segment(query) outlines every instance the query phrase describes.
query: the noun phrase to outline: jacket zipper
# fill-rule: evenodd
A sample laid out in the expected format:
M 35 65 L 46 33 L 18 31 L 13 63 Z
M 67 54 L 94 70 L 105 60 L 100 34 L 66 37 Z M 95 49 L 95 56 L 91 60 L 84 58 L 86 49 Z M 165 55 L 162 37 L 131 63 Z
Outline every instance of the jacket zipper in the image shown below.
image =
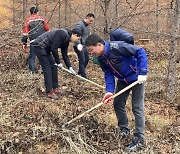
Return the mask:
M 104 56 L 107 60 L 112 69 L 121 77 L 124 78 L 124 82 L 127 84 L 129 84 L 125 78 L 114 68 L 109 59 Z

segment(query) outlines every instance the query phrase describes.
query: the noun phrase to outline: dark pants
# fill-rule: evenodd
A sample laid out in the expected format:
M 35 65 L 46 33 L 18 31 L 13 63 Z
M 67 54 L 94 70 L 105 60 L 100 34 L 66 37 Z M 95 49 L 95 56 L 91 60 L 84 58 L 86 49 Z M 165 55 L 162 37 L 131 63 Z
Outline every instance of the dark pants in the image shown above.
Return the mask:
M 132 109 L 135 119 L 135 126 L 134 135 L 138 137 L 144 138 L 145 121 L 144 106 L 144 88 L 145 84 L 137 84 L 136 86 L 132 87 L 132 89 L 128 90 L 115 98 L 114 101 L 114 107 L 115 111 L 118 121 L 118 125 L 120 128 L 120 129 L 124 128 L 124 127 L 129 129 L 128 126 L 128 120 L 125 107 L 126 107 L 126 102 L 128 98 L 130 91 L 132 90 Z M 118 81 L 116 89 L 116 93 L 123 89 L 127 86 L 127 84 L 122 82 Z
M 29 61 L 29 70 L 33 72 L 34 74 L 35 70 L 35 61 L 36 55 L 34 51 L 32 46 L 30 44 L 30 48 Z
M 35 47 L 34 46 L 34 50 L 37 56 L 43 71 L 44 76 L 44 80 L 46 89 L 47 94 L 48 93 L 53 89 L 58 88 L 58 78 L 57 67 L 53 64 L 55 64 L 54 58 L 52 56 L 51 52 L 50 52 L 43 48 Z
M 81 75 L 81 76 L 86 78 L 86 74 L 85 69 L 87 66 L 89 61 L 89 57 L 88 52 L 86 48 L 82 48 L 84 49 L 81 51 L 78 50 L 76 45 L 75 47 L 74 45 L 74 49 L 78 57 L 79 63 L 79 69 L 78 74 Z

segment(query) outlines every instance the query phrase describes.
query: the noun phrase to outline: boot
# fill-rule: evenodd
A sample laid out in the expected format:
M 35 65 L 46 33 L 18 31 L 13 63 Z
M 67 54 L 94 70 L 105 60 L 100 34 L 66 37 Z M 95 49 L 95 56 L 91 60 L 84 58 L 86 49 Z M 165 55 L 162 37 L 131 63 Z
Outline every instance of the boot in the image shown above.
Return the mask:
M 53 90 L 47 94 L 48 97 L 55 100 L 58 100 L 58 96 L 55 94 Z
M 136 152 L 143 149 L 145 147 L 145 143 L 144 139 L 140 138 L 135 136 L 132 140 L 133 141 L 129 144 L 130 145 L 126 147 L 125 150 L 127 152 Z
M 53 90 L 55 94 L 60 94 L 60 92 L 59 88 L 57 88 L 53 89 Z
M 120 135 L 122 139 L 124 139 L 130 137 L 130 130 L 128 128 L 124 127 L 125 128 L 121 128 L 120 131 Z

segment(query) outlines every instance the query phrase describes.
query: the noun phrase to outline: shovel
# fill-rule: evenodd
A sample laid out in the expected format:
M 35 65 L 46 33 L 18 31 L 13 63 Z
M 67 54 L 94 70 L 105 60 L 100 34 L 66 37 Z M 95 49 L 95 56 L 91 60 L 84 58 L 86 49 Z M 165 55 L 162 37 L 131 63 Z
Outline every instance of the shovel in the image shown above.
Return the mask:
M 97 108 L 104 104 L 102 101 L 101 103 L 100 103 L 86 111 L 74 118 L 66 123 L 62 125 L 62 129 L 66 128 L 68 125 L 81 118 L 88 113 Z M 113 99 L 121 94 L 126 91 L 133 87 L 139 83 L 140 82 L 136 81 L 134 82 L 120 91 L 114 95 L 109 98 L 109 99 Z
M 95 85 L 98 87 L 105 89 L 105 87 L 98 84 L 94 82 L 83 77 L 79 75 L 74 75 L 77 77 L 85 81 Z M 71 71 L 63 67 L 61 67 L 61 69 L 71 74 L 72 74 Z M 56 66 L 57 66 L 57 65 L 56 64 Z

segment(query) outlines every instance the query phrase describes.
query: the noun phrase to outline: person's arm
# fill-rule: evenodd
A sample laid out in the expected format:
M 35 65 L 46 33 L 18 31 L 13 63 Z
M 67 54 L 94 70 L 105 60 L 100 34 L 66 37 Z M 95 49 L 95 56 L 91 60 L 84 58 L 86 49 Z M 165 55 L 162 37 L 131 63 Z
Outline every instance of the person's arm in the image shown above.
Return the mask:
M 102 102 L 107 104 L 112 100 L 111 96 L 112 97 L 114 92 L 115 86 L 115 78 L 113 72 L 109 67 L 108 65 L 104 63 L 103 65 L 101 61 L 100 60 L 101 67 L 104 73 L 104 75 L 106 86 L 106 93 L 103 98 L 102 101 Z
M 29 23 L 28 25 L 29 20 L 27 19 L 24 24 L 23 31 L 22 42 L 25 46 L 27 44 L 28 34 L 30 30 Z
M 104 77 L 106 85 L 106 93 L 114 93 L 115 85 L 115 78 L 112 70 L 111 70 L 107 64 L 102 64 L 102 63 L 100 59 L 98 59 L 101 65 L 101 69 L 102 69 L 104 73 Z
M 124 50 L 125 48 L 124 52 L 122 52 L 124 56 L 133 56 L 137 59 L 137 63 L 138 75 L 147 75 L 148 69 L 148 61 L 146 53 L 144 49 L 133 45 L 128 44 L 128 46 L 124 46 Z
M 52 53 L 56 63 L 59 64 L 60 62 L 59 56 L 58 53 L 58 48 L 60 48 L 64 41 L 66 37 L 66 33 L 64 31 L 58 30 L 54 35 L 52 42 L 51 49 Z
M 45 31 L 49 31 L 50 29 L 50 27 L 45 19 L 43 19 L 44 21 L 44 27 Z
M 128 57 L 134 56 L 137 60 L 138 74 L 141 75 L 147 75 L 148 69 L 148 61 L 146 53 L 144 49 L 137 46 L 125 43 L 124 43 L 120 45 L 120 49 L 116 52 L 118 52 L 122 55 Z
M 71 66 L 71 65 L 68 55 L 67 56 L 68 51 L 69 41 L 67 44 L 62 46 L 61 49 L 62 56 L 66 66 L 67 66 L 68 70 Z
M 140 49 L 136 51 L 136 55 L 135 56 L 137 59 L 138 74 L 141 75 L 147 75 L 148 71 L 148 60 L 147 55 L 144 49 L 142 48 L 140 48 Z
M 77 23 L 76 28 L 80 29 L 80 30 L 83 36 L 83 27 L 81 23 L 79 23 L 81 22 Z M 77 44 L 82 44 L 82 37 L 81 39 L 77 41 Z

